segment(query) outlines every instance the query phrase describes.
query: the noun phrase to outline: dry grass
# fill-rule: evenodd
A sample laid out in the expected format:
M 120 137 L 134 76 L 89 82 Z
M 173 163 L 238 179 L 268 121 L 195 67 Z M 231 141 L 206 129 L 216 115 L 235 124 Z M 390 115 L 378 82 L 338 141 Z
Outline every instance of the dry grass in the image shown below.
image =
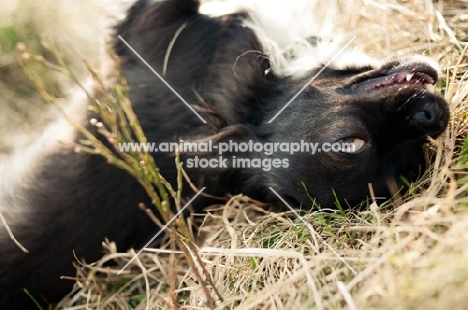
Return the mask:
M 201 223 L 197 240 L 205 271 L 191 265 L 196 259 L 187 259 L 187 251 L 177 251 L 173 234 L 162 241 L 162 246 L 146 250 L 119 276 L 116 272 L 134 256 L 135 252 L 117 253 L 113 243 L 105 243 L 106 255 L 93 265 L 77 268 L 76 291 L 74 296 L 63 300 L 59 309 L 210 309 L 429 309 L 465 309 L 468 304 L 468 189 L 467 179 L 468 143 L 464 141 L 468 130 L 468 78 L 467 69 L 468 13 L 466 1 L 440 1 L 434 4 L 430 1 L 410 0 L 403 2 L 354 0 L 334 6 L 328 3 L 317 9 L 322 12 L 329 10 L 339 12 L 337 31 L 344 30 L 358 36 L 357 45 L 363 46 L 368 53 L 378 58 L 413 53 L 429 55 L 441 63 L 443 74 L 439 86 L 450 103 L 452 118 L 447 132 L 432 144 L 428 153 L 434 162 L 431 172 L 400 200 L 381 205 L 371 204 L 364 212 L 309 212 L 303 216 L 314 228 L 355 270 L 356 275 L 340 260 L 305 226 L 288 213 L 271 212 L 259 203 L 242 196 L 233 197 L 225 206 L 211 206 L 207 215 L 192 215 L 188 223 Z M 195 269 L 214 280 L 213 287 L 194 273 Z

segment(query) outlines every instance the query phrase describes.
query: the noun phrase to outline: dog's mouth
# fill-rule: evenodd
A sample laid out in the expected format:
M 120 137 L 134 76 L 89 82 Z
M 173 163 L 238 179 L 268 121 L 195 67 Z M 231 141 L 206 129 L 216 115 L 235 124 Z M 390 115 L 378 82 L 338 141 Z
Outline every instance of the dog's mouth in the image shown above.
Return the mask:
M 369 91 L 392 87 L 409 87 L 417 89 L 426 89 L 430 92 L 433 93 L 438 76 L 436 71 L 431 66 L 418 66 L 410 67 L 407 65 L 400 68 L 395 68 L 385 72 L 377 70 L 363 74 L 353 79 L 353 88 L 363 91 Z

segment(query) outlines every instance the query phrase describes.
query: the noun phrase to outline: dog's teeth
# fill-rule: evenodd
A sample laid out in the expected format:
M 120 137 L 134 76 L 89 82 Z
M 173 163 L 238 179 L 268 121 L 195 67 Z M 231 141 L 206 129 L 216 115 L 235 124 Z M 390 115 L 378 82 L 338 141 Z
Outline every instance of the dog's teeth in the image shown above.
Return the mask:
M 410 75 L 409 73 L 406 77 L 406 81 L 410 81 L 414 74 L 412 72 Z
M 425 87 L 430 93 L 434 93 L 435 89 L 435 86 L 432 84 L 426 84 Z

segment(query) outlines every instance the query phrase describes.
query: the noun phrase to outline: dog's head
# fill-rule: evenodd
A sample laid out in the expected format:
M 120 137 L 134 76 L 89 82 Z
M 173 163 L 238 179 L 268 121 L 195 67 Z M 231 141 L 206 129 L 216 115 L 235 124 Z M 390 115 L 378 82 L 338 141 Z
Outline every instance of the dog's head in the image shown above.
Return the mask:
M 376 196 L 389 198 L 408 181 L 413 182 L 425 172 L 426 166 L 423 149 L 428 137 L 436 138 L 445 130 L 449 117 L 449 111 L 446 101 L 439 95 L 434 93 L 434 86 L 438 78 L 436 66 L 429 58 L 413 56 L 386 63 L 380 66 L 349 66 L 343 69 L 326 68 L 268 125 L 263 125 L 268 141 L 297 142 L 305 141 L 315 143 L 318 149 L 303 153 L 277 155 L 288 158 L 288 168 L 275 169 L 266 176 L 274 188 L 283 195 L 305 205 L 311 205 L 310 196 L 323 206 L 333 206 L 336 198 L 352 207 L 370 195 L 369 184 L 371 184 Z M 298 93 L 321 68 L 308 72 L 306 78 L 290 80 L 286 79 L 280 82 L 281 96 L 273 98 L 281 104 L 286 103 Z
M 260 167 L 245 169 L 231 166 L 223 170 L 196 170 L 188 171 L 193 181 L 204 187 L 216 194 L 241 192 L 261 199 L 276 198 L 267 187 L 271 187 L 285 198 L 310 207 L 312 196 L 322 207 L 334 207 L 335 196 L 350 206 L 354 206 L 370 196 L 369 183 L 377 197 L 389 198 L 408 181 L 415 181 L 426 169 L 423 147 L 428 137 L 437 138 L 447 126 L 449 116 L 448 105 L 441 96 L 433 93 L 438 77 L 436 63 L 425 57 L 408 57 L 382 64 L 361 57 L 357 65 L 356 54 L 341 55 L 342 65 L 335 61 L 325 69 L 320 61 L 305 65 L 304 59 L 318 59 L 324 49 L 317 45 L 318 40 L 301 40 L 299 45 L 289 44 L 281 47 L 266 35 L 258 16 L 244 10 L 231 14 L 212 17 L 197 15 L 195 7 L 189 12 L 176 6 L 180 2 L 162 1 L 153 5 L 153 10 L 141 10 L 141 18 L 128 19 L 121 33 L 152 67 L 165 74 L 166 81 L 183 97 L 194 105 L 211 126 L 206 126 L 181 103 L 179 99 L 152 75 L 144 65 L 123 46 L 116 49 L 123 63 L 124 74 L 128 79 L 135 108 L 151 141 L 159 141 L 171 134 L 186 140 L 215 140 L 219 142 L 256 140 L 261 143 L 304 143 L 315 148 L 292 154 L 279 148 L 270 155 L 259 152 L 233 154 L 263 160 L 266 156 L 281 161 L 265 170 Z M 325 50 L 328 60 L 334 54 Z

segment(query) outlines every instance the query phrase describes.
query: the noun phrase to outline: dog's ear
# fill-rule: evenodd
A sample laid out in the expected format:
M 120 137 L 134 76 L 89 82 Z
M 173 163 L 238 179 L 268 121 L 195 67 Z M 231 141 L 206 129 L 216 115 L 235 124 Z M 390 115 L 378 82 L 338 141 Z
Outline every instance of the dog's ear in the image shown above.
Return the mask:
M 258 194 L 262 189 L 261 182 L 254 182 L 253 180 L 259 177 L 253 169 L 232 169 L 236 166 L 235 157 L 246 159 L 251 157 L 253 153 L 247 152 L 242 152 L 235 147 L 229 146 L 233 143 L 239 144 L 248 141 L 257 141 L 257 137 L 250 127 L 239 124 L 229 126 L 225 126 L 215 134 L 194 140 L 185 140 L 184 142 L 188 147 L 182 146 L 181 153 L 181 157 L 193 183 L 200 187 L 207 184 L 206 193 L 216 196 L 223 196 L 227 193 L 236 193 L 241 191 L 246 194 Z M 194 161 L 202 160 L 215 161 L 214 165 L 204 169 L 197 166 Z M 207 146 L 205 150 L 189 147 L 194 143 Z M 267 196 L 265 195 L 260 195 L 259 198 Z M 212 145 L 213 150 L 208 146 Z M 247 188 L 246 184 L 251 184 Z M 224 148 L 220 145 L 224 144 Z
M 210 104 L 216 107 L 221 112 L 224 119 L 229 120 L 228 125 L 245 122 L 256 110 L 265 110 L 260 99 L 267 93 L 275 93 L 276 78 L 270 67 L 269 59 L 263 51 L 263 47 L 251 29 L 242 26 L 240 20 L 246 17 L 240 14 L 225 17 L 224 26 L 218 35 L 218 45 L 207 81 L 210 81 L 206 88 L 210 90 L 210 93 L 204 94 L 204 98 L 208 98 Z
M 247 126 L 239 124 L 234 125 L 226 126 L 221 129 L 217 132 L 215 134 L 198 139 L 197 140 L 187 141 L 185 142 L 192 143 L 211 143 L 217 146 L 221 143 L 225 143 L 234 142 L 239 143 L 252 140 L 253 141 L 257 140 L 257 136 L 255 134 L 252 129 Z M 189 152 L 185 151 L 184 153 L 187 155 L 213 155 L 209 152 L 202 152 L 198 151 L 194 152 Z M 223 153 L 230 153 L 228 150 Z M 215 152 L 219 152 L 219 150 Z

